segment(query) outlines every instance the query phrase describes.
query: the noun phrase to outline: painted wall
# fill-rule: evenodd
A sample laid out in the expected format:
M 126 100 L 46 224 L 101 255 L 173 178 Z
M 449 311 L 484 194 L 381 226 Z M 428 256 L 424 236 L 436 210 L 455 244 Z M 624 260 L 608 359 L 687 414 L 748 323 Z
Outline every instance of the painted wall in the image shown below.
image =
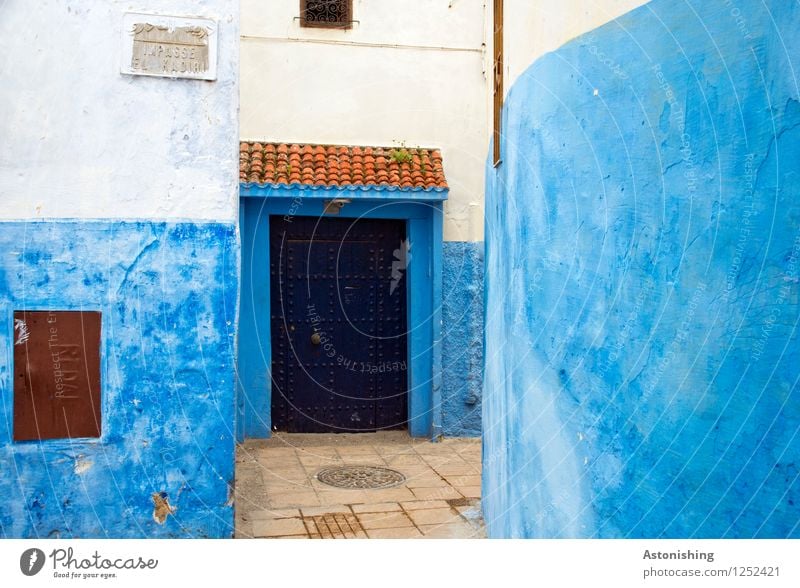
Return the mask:
M 797 504 L 800 499 L 799 434 L 800 209 L 797 176 L 800 169 L 800 92 L 795 74 L 800 64 L 800 7 L 776 0 L 758 4 L 721 0 L 687 3 L 656 0 L 536 60 L 509 92 L 505 109 L 504 164 L 487 175 L 487 297 L 483 505 L 491 537 L 798 537 Z
M 5 474 L 0 481 L 0 492 L 12 498 L 0 505 L 0 531 L 3 537 L 217 537 L 232 536 L 232 504 L 229 487 L 233 480 L 233 349 L 237 299 L 238 263 L 235 256 L 237 240 L 233 225 L 213 223 L 106 222 L 59 221 L 55 222 L 7 222 L 0 225 L 0 346 L 0 423 L 0 467 Z M 102 438 L 96 439 L 60 440 L 13 443 L 12 314 L 17 309 L 98 310 L 102 312 L 101 381 Z M 164 492 L 175 511 L 162 525 L 155 521 L 152 494 Z
M 1 493 L 12 498 L 0 506 L 0 537 L 228 537 L 233 533 L 231 486 L 234 460 L 234 335 L 237 324 L 239 238 L 236 223 L 238 208 L 238 3 L 232 0 L 120 2 L 55 0 L 33 4 L 13 0 L 0 6 L 0 202 L 0 413 Z M 14 310 L 100 310 L 102 314 L 101 377 L 102 438 L 13 443 L 12 315 Z M 213 18 L 219 26 L 218 79 L 213 82 L 120 75 L 122 20 L 125 11 Z M 176 511 L 162 522 L 154 520 L 154 495 L 163 496 Z
M 299 22 L 300 0 L 278 0 L 268 3 L 252 0 L 242 1 L 241 138 L 284 142 L 380 145 L 434 146 L 441 149 L 450 192 L 444 207 L 444 239 L 443 260 L 444 274 L 442 355 L 443 359 L 442 424 L 444 435 L 479 434 L 481 362 L 475 321 L 482 322 L 481 272 L 476 268 L 476 252 L 482 248 L 483 224 L 484 156 L 489 134 L 488 88 L 485 51 L 486 13 L 484 2 L 453 2 L 449 0 L 409 0 L 399 9 L 394 3 L 353 0 L 354 26 L 349 30 L 302 28 Z
M 311 190 L 293 187 L 276 188 L 251 186 L 242 188 L 242 253 L 241 316 L 239 336 L 238 379 L 240 386 L 237 408 L 241 417 L 237 423 L 239 436 L 254 438 L 269 437 L 272 427 L 271 413 L 271 373 L 272 343 L 270 333 L 271 302 L 270 298 L 271 280 L 264 254 L 270 243 L 270 216 L 322 217 L 327 198 L 346 198 L 352 200 L 339 211 L 338 218 L 379 218 L 404 220 L 411 253 L 406 270 L 406 287 L 411 294 L 407 299 L 408 355 L 406 370 L 408 389 L 408 433 L 416 437 L 437 437 L 442 431 L 442 374 L 433 367 L 441 366 L 442 344 L 442 240 L 441 236 L 442 198 L 446 197 L 446 191 L 415 190 L 400 192 L 396 190 Z
M 479 436 L 481 431 L 481 408 L 483 361 L 483 337 L 484 305 L 483 300 L 484 266 L 483 243 L 465 242 L 445 242 L 443 246 L 442 291 L 442 431 L 445 436 L 458 437 Z
M 548 52 L 553 51 L 571 39 L 592 30 L 645 3 L 647 0 L 604 0 L 600 1 L 574 0 L 538 0 L 534 2 L 523 0 L 504 0 L 504 78 L 506 93 L 514 82 L 529 66 L 532 62 Z
M 241 138 L 284 142 L 377 145 L 433 146 L 441 149 L 451 193 L 445 209 L 444 236 L 446 241 L 482 241 L 483 222 L 484 156 L 488 136 L 487 81 L 484 50 L 485 16 L 483 2 L 453 2 L 449 0 L 409 0 L 400 5 L 389 2 L 353 1 L 353 18 L 357 21 L 350 30 L 306 28 L 299 25 L 300 0 L 242 0 Z
M 202 219 L 232 222 L 236 220 L 238 173 L 238 2 L 231 0 L 176 1 L 144 0 L 139 2 L 58 0 L 34 3 L 12 0 L 0 6 L 0 113 L 0 187 L 3 199 L 0 219 L 43 218 L 159 218 Z M 219 35 L 218 79 L 214 83 L 120 75 L 123 12 L 138 12 L 211 18 L 218 21 Z
M 255 0 L 242 0 L 241 138 L 289 142 L 436 146 L 442 150 L 446 174 L 451 190 L 445 210 L 444 236 L 446 241 L 483 241 L 484 153 L 490 134 L 490 58 L 486 52 L 492 1 L 408 0 L 399 11 L 396 4 L 353 0 L 354 24 L 350 30 L 326 30 L 299 26 L 300 0 L 276 0 L 268 4 Z M 542 2 L 505 2 L 506 76 L 507 88 L 534 58 L 644 2 L 641 0 L 610 0 L 599 4 L 576 0 Z

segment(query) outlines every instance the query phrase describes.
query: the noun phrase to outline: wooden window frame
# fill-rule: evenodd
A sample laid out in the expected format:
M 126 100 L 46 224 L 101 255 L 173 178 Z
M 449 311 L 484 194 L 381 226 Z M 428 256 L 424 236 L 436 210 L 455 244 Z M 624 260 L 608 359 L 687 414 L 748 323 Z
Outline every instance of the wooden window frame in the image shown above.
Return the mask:
M 504 48 L 503 25 L 503 0 L 494 0 L 493 27 L 493 166 L 498 166 L 502 161 L 501 155 L 502 129 L 502 112 L 504 96 L 504 65 L 503 52 Z
M 345 16 L 345 21 L 333 22 L 306 21 L 306 17 L 307 7 L 309 0 L 300 0 L 300 23 L 301 27 L 308 28 L 337 29 L 348 29 L 352 28 L 353 20 L 353 0 L 336 0 L 344 5 L 346 11 Z

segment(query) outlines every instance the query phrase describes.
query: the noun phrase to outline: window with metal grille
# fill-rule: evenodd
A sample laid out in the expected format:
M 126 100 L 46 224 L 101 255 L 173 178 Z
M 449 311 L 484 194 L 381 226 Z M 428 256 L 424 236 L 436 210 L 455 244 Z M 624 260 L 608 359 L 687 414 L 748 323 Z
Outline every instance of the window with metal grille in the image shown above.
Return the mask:
M 307 27 L 336 28 L 349 28 L 352 23 L 352 0 L 300 0 L 300 15 L 301 25 Z

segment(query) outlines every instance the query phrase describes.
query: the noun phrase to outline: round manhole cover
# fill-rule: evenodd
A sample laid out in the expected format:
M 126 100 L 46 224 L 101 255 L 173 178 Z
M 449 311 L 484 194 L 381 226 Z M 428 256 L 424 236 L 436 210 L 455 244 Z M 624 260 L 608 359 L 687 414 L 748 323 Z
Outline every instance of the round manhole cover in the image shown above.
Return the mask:
M 388 468 L 369 466 L 341 466 L 339 467 L 331 467 L 320 470 L 316 475 L 318 480 L 328 485 L 340 488 L 367 489 L 377 489 L 393 487 L 405 481 L 405 476 L 401 473 Z

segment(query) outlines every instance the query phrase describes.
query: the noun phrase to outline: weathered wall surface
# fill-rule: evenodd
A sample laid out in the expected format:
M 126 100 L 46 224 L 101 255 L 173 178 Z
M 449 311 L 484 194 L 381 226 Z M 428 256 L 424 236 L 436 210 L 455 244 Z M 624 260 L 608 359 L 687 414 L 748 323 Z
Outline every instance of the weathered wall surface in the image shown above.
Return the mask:
M 228 224 L 129 222 L 61 222 L 8 222 L 0 225 L 0 351 L 0 421 L 0 467 L 4 473 L 0 489 L 9 498 L 0 507 L 0 528 L 4 537 L 216 537 L 232 535 L 232 506 L 228 489 L 233 480 L 233 354 L 238 275 L 235 228 Z M 102 438 L 48 441 L 12 443 L 13 389 L 12 309 L 98 310 L 102 312 L 101 383 Z M 162 525 L 155 522 L 152 494 L 164 492 L 175 511 Z
M 484 408 L 484 508 L 491 537 L 797 537 L 799 432 L 800 210 L 800 101 L 797 78 L 800 50 L 800 8 L 787 2 L 741 3 L 726 1 L 679 3 L 656 0 L 536 61 L 517 81 L 506 99 L 504 163 L 487 174 L 487 338 Z
M 479 436 L 481 431 L 481 411 L 483 352 L 483 262 L 483 243 L 445 242 L 443 246 L 442 313 L 442 431 L 445 436 Z
M 483 339 L 475 334 L 475 321 L 482 321 L 481 272 L 475 265 L 475 250 L 482 248 L 483 230 L 484 155 L 489 133 L 487 57 L 484 44 L 487 28 L 484 2 L 452 2 L 448 0 L 409 0 L 401 6 L 388 2 L 353 0 L 353 26 L 348 29 L 303 28 L 299 23 L 300 0 L 242 1 L 242 106 L 240 126 L 242 138 L 283 142 L 436 147 L 440 149 L 450 190 L 444 206 L 443 291 L 443 365 L 442 414 L 445 435 L 480 434 L 480 408 L 481 350 L 475 347 Z
M 4 472 L 0 490 L 7 498 L 0 507 L 0 535 L 9 537 L 223 537 L 232 535 L 233 515 L 229 487 L 233 480 L 234 336 L 237 318 L 239 236 L 235 223 L 238 209 L 238 2 L 230 0 L 120 2 L 54 0 L 32 4 L 13 0 L 0 5 L 0 202 L 0 383 L 0 468 Z M 13 443 L 13 312 L 17 310 L 98 310 L 102 312 L 101 355 L 102 437 Z M 216 19 L 219 37 L 218 79 L 214 82 L 121 75 L 122 15 L 127 11 Z M 163 494 L 176 511 L 161 523 L 155 521 L 153 495 Z
M 232 222 L 236 220 L 238 173 L 238 2 L 231 0 L 178 1 L 146 0 L 141 2 L 60 0 L 34 3 L 12 0 L 0 6 L 0 123 L 0 187 L 3 196 L 0 218 L 149 218 L 206 219 Z M 219 37 L 218 80 L 209 82 L 120 75 L 123 12 L 137 12 L 210 18 L 218 21 Z
M 504 83 L 506 91 L 512 87 L 514 82 L 529 66 L 532 62 L 548 52 L 553 51 L 571 39 L 594 29 L 635 8 L 644 4 L 647 0 L 607 0 L 597 1 L 575 0 L 538 0 L 534 2 L 505 0 L 504 5 L 504 57 L 505 75 Z
M 446 241 L 482 241 L 483 225 L 484 153 L 488 138 L 487 81 L 484 43 L 485 33 L 485 10 L 482 2 L 452 2 L 448 0 L 408 0 L 400 6 L 393 3 L 353 0 L 353 26 L 349 29 L 325 29 L 300 27 L 300 0 L 242 0 L 241 134 L 243 139 L 306 143 L 436 147 L 441 149 L 450 190 L 449 201 L 445 204 L 444 237 Z

